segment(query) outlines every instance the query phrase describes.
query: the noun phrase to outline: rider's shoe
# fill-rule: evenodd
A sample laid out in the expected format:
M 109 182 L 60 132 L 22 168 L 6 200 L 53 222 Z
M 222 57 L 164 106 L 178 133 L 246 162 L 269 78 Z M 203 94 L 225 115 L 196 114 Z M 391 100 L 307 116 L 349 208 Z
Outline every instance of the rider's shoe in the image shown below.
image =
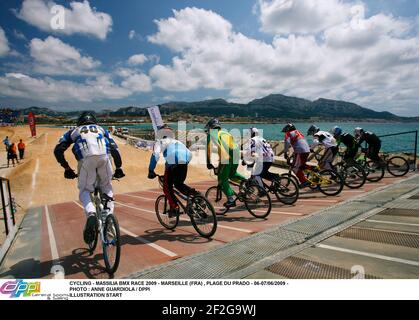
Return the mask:
M 92 212 L 93 213 L 89 213 L 84 230 L 83 234 L 84 240 L 86 244 L 89 244 L 94 241 L 94 239 L 96 235 L 97 221 L 96 214 Z
M 191 189 L 189 193 L 189 196 L 192 197 L 200 196 L 202 195 L 199 191 L 195 189 Z
M 224 202 L 224 207 L 229 208 L 233 208 L 237 206 L 236 202 L 233 200 L 228 200 L 225 204 Z
M 299 188 L 302 189 L 312 186 L 310 185 L 312 184 L 308 181 L 305 182 L 301 184 L 300 184 Z
M 180 215 L 180 211 L 179 208 L 172 208 L 174 209 L 170 209 L 168 212 L 168 217 L 170 218 L 174 218 L 179 216 Z

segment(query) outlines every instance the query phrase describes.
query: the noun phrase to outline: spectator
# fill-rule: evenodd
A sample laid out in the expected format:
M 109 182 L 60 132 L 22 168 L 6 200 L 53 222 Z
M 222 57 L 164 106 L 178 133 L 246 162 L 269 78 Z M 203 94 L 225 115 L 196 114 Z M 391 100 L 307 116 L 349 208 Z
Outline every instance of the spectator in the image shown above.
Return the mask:
M 8 136 L 6 136 L 6 137 L 3 141 L 4 144 L 6 148 L 6 150 L 7 152 L 10 146 L 10 141 Z
M 21 138 L 20 141 L 18 145 L 19 156 L 20 160 L 23 160 L 24 156 L 25 148 L 25 144 Z
M 7 157 L 8 163 L 7 161 L 7 165 L 9 168 L 10 160 L 12 160 L 13 167 L 15 167 L 15 158 L 18 164 L 19 163 L 17 155 L 17 152 L 15 143 L 12 143 L 9 147 Z

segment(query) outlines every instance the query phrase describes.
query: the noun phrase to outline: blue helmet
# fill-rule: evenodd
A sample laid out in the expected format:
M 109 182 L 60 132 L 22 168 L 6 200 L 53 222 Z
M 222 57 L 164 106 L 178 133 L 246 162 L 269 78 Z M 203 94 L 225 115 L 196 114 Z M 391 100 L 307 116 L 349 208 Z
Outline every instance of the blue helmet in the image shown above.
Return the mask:
M 338 137 L 342 135 L 343 131 L 339 126 L 335 126 L 331 131 L 331 133 L 332 133 L 334 137 Z

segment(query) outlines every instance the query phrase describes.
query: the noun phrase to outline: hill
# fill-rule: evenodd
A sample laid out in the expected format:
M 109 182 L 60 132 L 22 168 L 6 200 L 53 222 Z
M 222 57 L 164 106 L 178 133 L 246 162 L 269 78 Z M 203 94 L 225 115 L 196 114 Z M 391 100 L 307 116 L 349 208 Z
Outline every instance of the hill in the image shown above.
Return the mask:
M 163 115 L 187 115 L 209 117 L 237 118 L 253 120 L 257 119 L 265 121 L 282 120 L 292 119 L 293 120 L 308 120 L 313 118 L 324 120 L 341 120 L 345 121 L 352 120 L 381 121 L 405 121 L 410 122 L 419 121 L 419 117 L 401 117 L 389 112 L 378 112 L 358 105 L 350 102 L 326 99 L 322 98 L 312 101 L 296 97 L 292 97 L 279 94 L 273 94 L 266 97 L 254 100 L 246 104 L 232 103 L 222 99 L 217 99 L 193 102 L 171 102 L 160 105 L 160 108 Z M 110 118 L 133 117 L 149 117 L 146 108 L 130 106 L 112 110 L 102 110 L 97 112 L 99 116 Z M 82 111 L 63 112 L 41 107 L 32 107 L 20 110 L 25 115 L 31 112 L 53 118 L 70 117 L 75 117 Z

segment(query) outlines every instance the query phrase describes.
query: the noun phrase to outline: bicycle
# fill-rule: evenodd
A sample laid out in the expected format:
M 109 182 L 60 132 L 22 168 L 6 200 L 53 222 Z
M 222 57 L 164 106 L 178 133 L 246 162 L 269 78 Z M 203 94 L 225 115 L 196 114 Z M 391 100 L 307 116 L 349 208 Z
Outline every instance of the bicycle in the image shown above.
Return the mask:
M 278 200 L 279 201 L 286 205 L 293 205 L 298 201 L 299 197 L 299 188 L 298 184 L 292 179 L 288 177 L 278 175 L 278 178 L 273 180 L 269 180 L 261 178 L 263 184 L 263 188 L 268 192 L 275 195 Z M 260 186 L 255 176 L 251 176 L 248 183 L 255 185 Z M 265 182 L 268 181 L 269 183 Z
M 312 190 L 318 190 L 322 193 L 328 196 L 336 196 L 340 194 L 343 190 L 344 186 L 344 181 L 342 177 L 339 173 L 334 170 L 321 170 L 318 166 L 316 167 L 306 165 L 304 172 L 306 176 Z M 292 170 L 291 160 L 289 158 L 288 163 L 290 167 L 288 173 L 282 175 L 283 177 L 287 177 L 290 179 L 292 179 L 299 184 L 299 180 L 294 174 Z
M 108 203 L 115 200 L 102 193 L 98 186 L 98 182 L 96 182 L 95 190 L 91 195 L 93 203 L 94 203 L 96 210 L 95 214 L 98 222 L 95 227 L 95 236 L 91 243 L 88 244 L 90 254 L 93 254 L 97 246 L 99 235 L 102 243 L 103 256 L 107 273 L 111 275 L 117 271 L 119 265 L 121 252 L 120 230 L 118 221 L 113 212 L 109 212 Z M 119 180 L 114 178 L 111 180 Z
M 355 162 L 351 163 L 344 160 L 344 154 L 340 152 L 338 155 L 340 159 L 338 158 L 337 163 L 333 165 L 334 169 L 343 177 L 345 186 L 351 189 L 358 189 L 362 188 L 365 184 L 367 180 L 367 174 L 362 166 Z
M 247 210 L 250 214 L 256 218 L 264 219 L 271 213 L 272 205 L 271 199 L 268 192 L 258 185 L 251 184 L 248 180 L 244 180 L 239 184 L 230 180 L 232 185 L 239 187 L 239 192 L 235 194 L 234 202 L 238 201 L 244 203 Z M 216 210 L 216 214 L 222 216 L 226 214 L 230 209 L 221 204 L 227 201 L 227 200 L 219 185 L 208 189 L 206 193 L 206 198 L 212 203 L 213 203 Z M 217 169 L 213 169 L 216 176 L 217 174 Z
M 162 195 L 157 198 L 155 204 L 155 209 L 158 220 L 162 226 L 169 230 L 174 230 L 178 226 L 180 215 L 186 213 L 190 219 L 193 227 L 198 233 L 200 235 L 205 238 L 211 238 L 215 233 L 217 229 L 217 218 L 213 207 L 207 199 L 198 193 L 191 196 L 186 196 L 174 188 L 175 200 L 183 211 L 171 218 L 168 213 L 170 208 L 168 201 L 165 195 Z M 164 176 L 157 175 L 161 187 L 163 188 L 164 182 Z M 181 200 L 186 201 L 186 206 Z
M 400 156 L 394 156 L 392 157 L 388 154 L 384 154 L 382 155 L 382 159 L 386 164 L 386 168 L 387 170 L 392 176 L 397 177 L 402 177 L 406 175 L 410 170 L 410 166 L 409 161 L 404 158 Z
M 365 184 L 367 180 L 367 174 L 364 169 L 361 165 L 355 162 L 354 163 L 350 163 L 344 160 L 344 152 L 339 151 L 333 165 L 333 170 L 340 174 L 344 181 L 345 186 L 351 189 L 357 189 L 362 188 Z M 321 162 L 323 156 L 318 150 L 315 154 L 315 159 L 319 162 Z

